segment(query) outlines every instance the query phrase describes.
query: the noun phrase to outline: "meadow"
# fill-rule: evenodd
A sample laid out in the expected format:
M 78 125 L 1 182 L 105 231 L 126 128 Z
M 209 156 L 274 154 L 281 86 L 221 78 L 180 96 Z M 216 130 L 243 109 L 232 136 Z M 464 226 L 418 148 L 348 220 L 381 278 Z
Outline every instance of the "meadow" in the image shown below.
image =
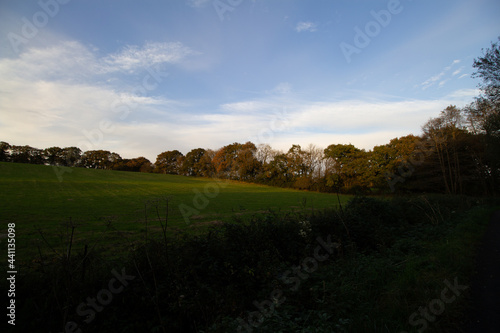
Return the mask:
M 26 255 L 32 256 L 38 253 L 37 246 L 45 247 L 49 244 L 55 248 L 66 243 L 63 239 L 68 228 L 75 226 L 75 241 L 90 245 L 99 239 L 110 247 L 127 235 L 129 239 L 136 238 L 145 232 L 145 220 L 149 222 L 152 230 L 159 230 L 158 212 L 165 223 L 167 199 L 168 203 L 168 229 L 173 232 L 180 230 L 194 233 L 208 226 L 233 221 L 235 217 L 241 219 L 269 212 L 291 212 L 338 207 L 339 203 L 345 204 L 350 197 L 321 193 L 300 191 L 233 181 L 220 181 L 213 179 L 171 175 L 76 168 L 68 168 L 1 162 L 0 167 L 0 213 L 5 223 L 14 222 L 17 226 L 19 260 L 23 260 Z
M 460 331 L 466 322 L 470 304 L 469 287 L 477 245 L 492 212 L 499 209 L 498 199 L 442 195 L 413 195 L 387 198 L 339 196 L 212 179 L 76 168 L 64 169 L 24 164 L 0 163 L 0 210 L 2 223 L 16 223 L 16 264 L 19 271 L 16 282 L 17 328 L 29 332 L 72 331 L 77 328 L 95 332 L 212 332 L 343 332 Z M 431 320 L 419 316 L 417 309 L 433 305 L 449 283 L 459 284 L 464 290 Z M 131 280 L 113 302 L 102 298 L 117 271 Z M 90 309 L 86 302 L 95 294 L 105 307 L 105 311 Z M 1 235 L 0 244 L 5 245 L 5 234 Z M 7 291 L 6 278 L 0 284 Z

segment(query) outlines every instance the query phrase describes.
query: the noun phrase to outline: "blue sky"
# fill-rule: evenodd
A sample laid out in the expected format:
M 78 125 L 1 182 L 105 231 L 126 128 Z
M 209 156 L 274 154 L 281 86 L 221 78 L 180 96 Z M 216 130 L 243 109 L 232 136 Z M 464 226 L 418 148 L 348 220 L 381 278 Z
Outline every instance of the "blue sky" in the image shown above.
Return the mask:
M 496 0 L 462 0 L 306 1 L 218 0 L 138 1 L 56 0 L 24 1 L 2 0 L 0 7 L 0 140 L 19 145 L 26 144 L 41 148 L 53 146 L 79 146 L 82 150 L 103 149 L 114 151 L 126 158 L 144 156 L 153 161 L 162 151 L 178 149 L 184 154 L 197 147 L 215 149 L 234 142 L 269 143 L 273 148 L 286 150 L 293 144 L 307 145 L 311 143 L 322 148 L 334 143 L 350 143 L 367 150 L 401 136 L 420 133 L 421 125 L 451 104 L 463 107 L 477 95 L 477 79 L 471 78 L 473 60 L 500 35 L 500 2 Z

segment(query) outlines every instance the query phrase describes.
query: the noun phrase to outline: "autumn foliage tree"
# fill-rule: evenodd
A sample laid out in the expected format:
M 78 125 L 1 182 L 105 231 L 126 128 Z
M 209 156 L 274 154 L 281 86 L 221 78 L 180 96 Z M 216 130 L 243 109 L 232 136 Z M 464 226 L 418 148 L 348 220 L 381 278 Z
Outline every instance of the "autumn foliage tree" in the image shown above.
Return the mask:
M 217 151 L 212 160 L 213 165 L 217 176 L 223 178 L 247 180 L 253 179 L 260 170 L 261 164 L 255 156 L 257 149 L 254 143 L 248 142 L 244 144 L 235 143 L 225 146 Z
M 162 153 L 158 155 L 155 164 L 155 172 L 166 174 L 178 174 L 182 166 L 184 156 L 181 152 L 177 150 L 167 151 Z
M 207 151 L 202 148 L 194 149 L 187 153 L 184 159 L 180 170 L 181 174 L 188 176 L 202 176 L 203 174 L 202 169 L 203 171 L 203 160 L 202 162 L 203 157 Z
M 127 159 L 123 159 L 117 162 L 113 165 L 113 169 L 116 170 L 120 171 L 141 172 L 150 172 L 154 169 L 152 164 L 147 158 L 143 157 L 137 157 L 139 158 Z

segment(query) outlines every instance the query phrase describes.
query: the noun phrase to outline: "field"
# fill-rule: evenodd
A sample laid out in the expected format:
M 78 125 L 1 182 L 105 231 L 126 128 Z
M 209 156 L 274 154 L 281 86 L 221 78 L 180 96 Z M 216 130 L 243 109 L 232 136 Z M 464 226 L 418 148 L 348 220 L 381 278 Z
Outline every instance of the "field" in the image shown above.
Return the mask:
M 290 190 L 230 181 L 166 175 L 82 169 L 57 169 L 47 166 L 0 163 L 0 210 L 3 227 L 0 242 L 5 247 L 7 223 L 15 223 L 16 266 L 18 270 L 15 301 L 24 306 L 18 308 L 16 329 L 33 332 L 61 331 L 75 323 L 85 331 L 102 332 L 120 331 L 209 332 L 235 332 L 251 325 L 263 332 L 381 332 L 421 331 L 428 327 L 430 332 L 460 331 L 466 323 L 470 297 L 468 287 L 441 311 L 438 320 L 415 319 L 416 310 L 435 303 L 447 281 L 458 281 L 462 287 L 470 285 L 475 249 L 493 211 L 498 209 L 498 199 L 436 195 L 415 195 L 387 198 L 339 196 L 343 209 L 337 210 L 339 200 L 336 195 Z M 81 310 L 89 296 L 104 294 L 115 269 L 127 273 L 131 282 L 112 304 L 101 298 L 109 306 L 94 319 L 86 318 Z M 164 221 L 168 221 L 167 239 L 162 238 Z M 7 291 L 7 278 L 0 283 Z M 220 222 L 237 222 L 219 226 Z
M 236 217 L 242 218 L 270 211 L 293 212 L 339 206 L 336 195 L 301 191 L 229 181 L 219 181 L 214 179 L 186 177 L 171 175 L 151 174 L 77 168 L 55 168 L 47 166 L 7 163 L 0 163 L 0 213 L 2 221 L 16 223 L 18 260 L 22 260 L 25 255 L 35 255 L 38 251 L 36 245 L 46 247 L 48 243 L 56 247 L 62 243 L 68 226 L 75 225 L 75 241 L 90 243 L 101 237 L 109 237 L 103 239 L 108 246 L 126 235 L 133 239 L 145 231 L 146 214 L 153 230 L 160 230 L 156 208 L 158 207 L 161 218 L 164 222 L 166 211 L 166 199 L 168 199 L 168 225 L 171 231 L 182 229 L 192 233 L 221 221 L 230 222 Z M 347 202 L 349 196 L 340 196 L 341 203 Z

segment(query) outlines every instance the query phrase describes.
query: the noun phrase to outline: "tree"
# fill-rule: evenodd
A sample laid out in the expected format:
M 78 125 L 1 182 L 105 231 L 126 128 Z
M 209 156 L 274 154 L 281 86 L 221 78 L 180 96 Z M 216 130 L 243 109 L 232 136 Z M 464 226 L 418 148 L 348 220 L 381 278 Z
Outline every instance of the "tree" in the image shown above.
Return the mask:
M 292 182 L 294 179 L 294 174 L 290 166 L 290 160 L 286 154 L 282 153 L 275 156 L 272 161 L 269 162 L 265 170 L 267 179 L 268 179 L 270 184 L 280 186 L 291 186 Z
M 262 169 L 262 163 L 259 162 L 255 156 L 257 148 L 253 143 L 247 142 L 241 146 L 238 154 L 237 161 L 238 175 L 239 179 L 248 181 L 255 180 L 258 175 Z
M 204 177 L 213 177 L 215 174 L 215 167 L 213 163 L 213 160 L 216 154 L 215 150 L 207 149 L 201 158 L 198 164 L 199 168 L 199 175 L 203 176 Z
M 6 162 L 10 160 L 10 156 L 11 152 L 10 151 L 11 149 L 11 145 L 6 142 L 2 141 L 0 143 L 0 162 Z
M 64 150 L 59 147 L 50 147 L 52 148 L 47 148 L 43 150 L 43 155 L 46 162 L 50 165 L 56 165 L 58 166 L 63 165 L 64 162 L 63 151 Z
M 371 187 L 382 188 L 387 188 L 389 178 L 399 176 L 409 168 L 415 167 L 415 164 L 420 164 L 421 157 L 413 156 L 417 147 L 417 145 L 422 144 L 422 139 L 411 134 L 403 137 L 391 139 L 389 143 L 384 145 L 375 146 L 370 156 L 370 160 L 369 179 Z M 420 161 L 415 161 L 416 158 Z
M 466 192 L 477 192 L 477 183 L 484 183 L 481 175 L 485 173 L 484 144 L 481 143 L 483 134 L 476 131 L 469 131 L 470 127 L 470 108 L 465 110 L 459 109 L 454 106 L 448 106 L 438 117 L 430 119 L 422 128 L 424 133 L 423 138 L 434 145 L 431 153 L 419 169 L 421 174 L 426 174 L 428 183 L 432 182 L 437 185 L 433 190 L 437 189 L 450 194 L 462 194 Z M 441 182 L 434 181 L 438 173 L 439 168 Z M 425 180 L 420 174 L 419 178 Z
M 480 129 L 485 133 L 484 142 L 486 147 L 485 156 L 485 162 L 487 166 L 488 176 L 491 186 L 492 193 L 497 193 L 500 186 L 500 43 L 491 43 L 491 48 L 483 50 L 483 56 L 474 60 L 473 66 L 477 71 L 473 73 L 473 77 L 481 78 L 482 82 L 478 85 L 483 94 L 476 99 L 476 108 L 472 108 L 474 115 L 481 115 L 479 123 Z
M 81 149 L 76 147 L 65 147 L 67 148 L 63 148 L 62 154 L 63 160 L 62 165 L 65 166 L 72 167 L 77 166 L 81 158 L 82 154 L 82 153 Z
M 19 163 L 40 164 L 44 164 L 43 152 L 42 150 L 28 146 L 15 146 L 15 145 L 11 147 L 11 156 L 10 158 L 12 162 Z
M 177 150 L 167 151 L 162 153 L 158 155 L 155 164 L 155 171 L 160 173 L 167 174 L 179 174 L 182 164 L 183 158 L 183 154 Z
M 333 144 L 324 149 L 325 158 L 331 159 L 331 169 L 326 171 L 327 185 L 339 189 L 343 188 L 346 191 L 364 191 L 368 188 L 369 184 L 367 177 L 368 173 L 369 165 L 368 153 L 355 147 L 353 144 Z
M 288 169 L 293 175 L 294 179 L 301 177 L 306 177 L 309 175 L 310 171 L 305 163 L 305 153 L 302 149 L 300 145 L 293 144 L 291 148 L 288 151 L 286 155 L 289 161 L 288 165 Z
M 236 161 L 241 145 L 240 143 L 234 143 L 223 147 L 218 150 L 212 160 L 216 173 L 218 177 L 227 178 L 237 178 L 237 163 Z
M 115 164 L 120 162 L 121 158 L 117 153 L 113 153 L 109 151 L 103 150 L 91 150 L 83 153 L 79 162 L 79 166 L 87 168 L 100 169 L 112 169 Z
M 498 105 L 500 101 L 500 44 L 498 43 L 492 43 L 490 49 L 483 50 L 483 56 L 474 60 L 473 66 L 477 71 L 473 73 L 472 77 L 480 78 L 483 82 L 478 85 L 486 96 L 485 98 Z M 500 42 L 500 37 L 498 39 Z
M 264 166 L 270 162 L 279 152 L 276 151 L 272 149 L 272 147 L 268 144 L 259 144 L 255 153 L 255 156 L 258 161 Z
M 144 157 L 137 157 L 139 158 L 128 159 L 124 159 L 120 160 L 113 165 L 113 170 L 125 171 L 136 172 L 152 172 L 153 168 L 152 164 L 149 160 Z
M 219 177 L 226 178 L 249 180 L 255 178 L 261 165 L 255 157 L 255 153 L 257 150 L 256 146 L 250 142 L 244 143 L 246 144 L 235 143 L 225 146 L 217 151 L 212 160 L 216 173 Z
M 188 176 L 201 176 L 203 167 L 202 163 L 202 159 L 206 152 L 206 150 L 202 148 L 198 148 L 192 150 L 186 154 L 182 164 L 181 171 L 182 174 Z

